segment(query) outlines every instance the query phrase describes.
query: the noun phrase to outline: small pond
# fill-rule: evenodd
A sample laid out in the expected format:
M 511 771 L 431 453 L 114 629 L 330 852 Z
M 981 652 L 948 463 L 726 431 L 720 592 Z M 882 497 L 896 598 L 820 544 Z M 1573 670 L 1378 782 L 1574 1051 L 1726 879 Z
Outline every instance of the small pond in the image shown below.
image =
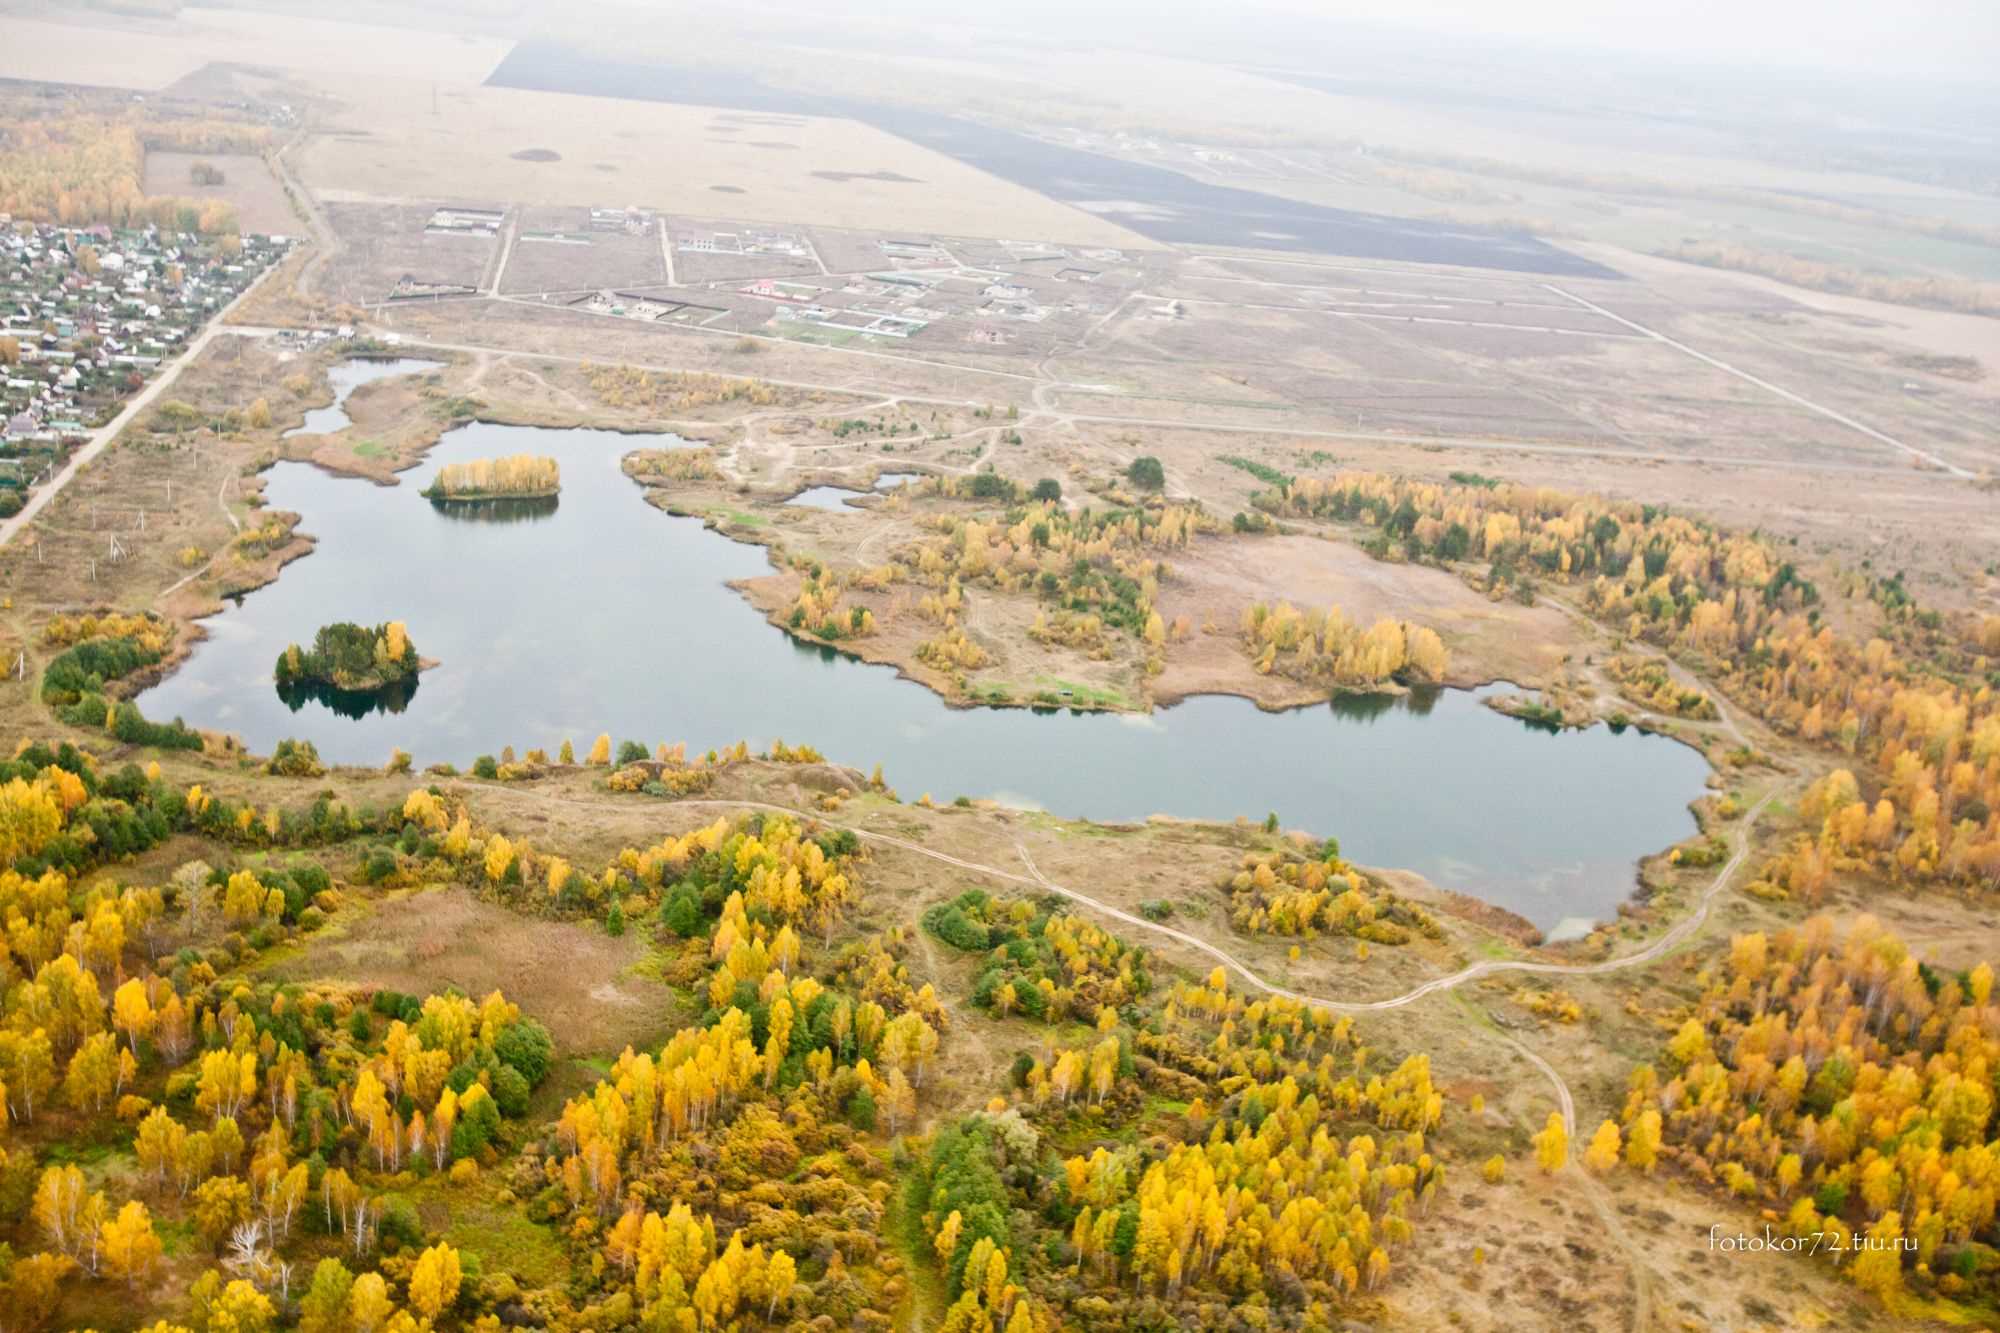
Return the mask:
M 335 434 L 352 423 L 344 404 L 355 390 L 365 384 L 402 375 L 438 368 L 440 362 L 411 358 L 355 358 L 335 364 L 327 373 L 335 395 L 331 405 L 307 410 L 303 425 L 284 431 L 284 437 L 313 434 Z

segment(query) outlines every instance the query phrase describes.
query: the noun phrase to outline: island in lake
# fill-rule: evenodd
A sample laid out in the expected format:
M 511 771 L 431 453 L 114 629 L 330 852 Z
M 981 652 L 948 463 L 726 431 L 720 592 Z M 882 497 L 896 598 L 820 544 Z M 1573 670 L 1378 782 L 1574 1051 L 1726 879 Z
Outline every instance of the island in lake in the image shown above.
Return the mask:
M 474 502 L 496 500 L 542 500 L 556 497 L 560 489 L 560 471 L 557 461 L 552 457 L 524 453 L 495 459 L 478 459 L 446 464 L 440 468 L 429 487 L 422 494 L 435 502 Z
M 281 694 L 321 689 L 347 696 L 384 695 L 406 702 L 425 663 L 416 652 L 402 621 L 392 621 L 372 628 L 350 622 L 332 623 L 319 629 L 309 650 L 291 643 L 278 658 L 274 674 Z

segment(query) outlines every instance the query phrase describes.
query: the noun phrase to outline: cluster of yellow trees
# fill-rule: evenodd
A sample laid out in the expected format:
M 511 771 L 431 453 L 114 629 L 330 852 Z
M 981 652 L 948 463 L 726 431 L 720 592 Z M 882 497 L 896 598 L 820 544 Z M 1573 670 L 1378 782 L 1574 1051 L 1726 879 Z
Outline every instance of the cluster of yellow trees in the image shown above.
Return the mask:
M 174 633 L 171 623 L 150 612 L 130 613 L 102 610 L 52 616 L 45 624 L 42 633 L 43 643 L 53 647 L 67 647 L 94 638 L 130 638 L 149 652 L 162 653 Z
M 1402 679 L 1425 683 L 1440 682 L 1448 666 L 1448 653 L 1439 635 L 1428 627 L 1383 617 L 1364 630 L 1349 621 L 1338 605 L 1330 606 L 1326 612 L 1300 611 L 1282 600 L 1274 606 L 1259 602 L 1244 610 L 1241 627 L 1246 647 L 1255 660 L 1258 671 L 1318 683 L 1364 686 Z
M 1714 720 L 1719 714 L 1714 702 L 1702 689 L 1675 682 L 1667 665 L 1660 658 L 1622 652 L 1604 662 L 1606 673 L 1618 683 L 1621 694 L 1642 706 L 1665 715 L 1700 720 Z
M 946 514 L 930 519 L 931 534 L 899 552 L 890 566 L 868 576 L 881 583 L 912 583 L 930 590 L 917 609 L 940 621 L 961 607 L 964 586 L 1036 595 L 1044 602 L 1031 633 L 1039 640 L 1080 647 L 1100 658 L 1111 656 L 1110 631 L 1121 631 L 1139 640 L 1153 672 L 1171 633 L 1155 606 L 1161 580 L 1170 576 L 1164 555 L 1187 547 L 1195 537 L 1218 526 L 1199 506 L 1169 504 L 1151 508 L 1069 511 L 1053 500 L 1016 504 L 998 517 L 969 518 Z M 924 483 L 943 494 L 977 495 L 961 478 Z M 1173 637 L 1186 637 L 1184 623 Z
M 1860 640 L 1818 620 L 1819 591 L 1761 538 L 1729 532 L 1650 506 L 1517 485 L 1439 484 L 1372 473 L 1344 473 L 1330 480 L 1300 478 L 1266 501 L 1279 511 L 1357 521 L 1403 535 L 1420 551 L 1459 560 L 1485 560 L 1489 583 L 1530 573 L 1580 585 L 1584 607 L 1625 633 L 1700 656 L 1709 663 L 1729 695 L 1784 733 L 1842 750 L 1869 766 L 1855 771 L 1869 784 L 1870 815 L 1885 798 L 1891 832 L 1870 850 L 1872 862 L 1908 879 L 2000 884 L 2000 697 L 1985 677 L 1991 669 L 1980 624 L 1947 636 L 1919 637 L 1917 615 L 1908 605 L 1891 610 L 1881 635 Z M 1809 859 L 1830 854 L 1817 840 L 1800 852 Z M 1917 652 L 1899 651 L 1895 636 L 1921 643 Z
M 254 527 L 247 526 L 232 539 L 232 548 L 237 558 L 244 563 L 255 563 L 291 541 L 293 530 L 299 521 L 299 516 L 294 513 L 269 516 Z
M 0 785 L 0 860 L 9 863 L 18 858 L 37 854 L 62 831 L 68 811 L 75 806 L 67 794 L 74 777 L 50 768 L 34 779 L 12 778 Z
M 966 518 L 942 514 L 930 520 L 932 535 L 897 555 L 904 577 L 938 589 L 950 578 L 1009 591 L 1029 590 L 1046 574 L 1056 579 L 1056 599 L 1113 602 L 1116 594 L 1091 586 L 1091 578 L 1076 571 L 1079 563 L 1112 572 L 1140 586 L 1142 604 L 1149 610 L 1165 568 L 1161 556 L 1187 547 L 1196 535 L 1217 530 L 1216 522 L 1196 505 L 1169 505 L 1156 509 L 1070 511 L 1053 501 L 1015 506 L 998 518 Z M 948 491 L 955 481 L 947 478 L 940 486 Z
M 918 661 L 940 670 L 961 672 L 976 670 L 988 664 L 991 659 L 986 650 L 970 638 L 955 624 L 950 624 L 941 635 L 921 642 L 915 652 Z
M 1358 869 L 1341 859 L 1337 843 L 1330 842 L 1314 856 L 1285 851 L 1244 854 L 1236 871 L 1221 885 L 1230 893 L 1232 922 L 1242 930 L 1312 938 L 1322 934 L 1340 934 L 1389 945 L 1408 943 L 1413 930 L 1435 937 L 1438 928 L 1421 909 L 1371 885 Z
M 672 449 L 641 449 L 627 453 L 620 464 L 626 475 L 644 484 L 666 481 L 703 481 L 720 479 L 721 474 L 714 449 L 707 447 L 685 447 Z
M 1716 268 L 1753 273 L 1797 286 L 1891 303 L 1985 315 L 2000 314 L 2000 284 L 1949 277 L 1903 277 L 1810 259 L 1789 253 L 1753 249 L 1733 244 L 1685 239 L 1677 245 L 1661 252 L 1667 258 Z
M 1113 642 L 1106 632 L 1102 617 L 1093 613 L 1058 609 L 1052 617 L 1045 608 L 1038 607 L 1028 631 L 1029 637 L 1037 642 L 1062 646 L 1084 651 L 1092 660 L 1107 660 L 1112 656 Z
M 612 406 L 644 409 L 654 415 L 673 415 L 719 404 L 770 405 L 778 401 L 779 390 L 768 382 L 694 372 L 652 371 L 624 365 L 612 366 L 590 364 L 582 369 L 588 383 L 600 400 Z
M 1978 1262 L 1961 1269 L 1957 1255 L 1982 1249 L 2000 1197 L 2000 1127 L 1995 1127 L 1993 1070 L 2000 1059 L 2000 1013 L 1992 1002 L 1993 969 L 1984 963 L 1958 976 L 1931 970 L 1873 918 L 1863 914 L 1842 934 L 1827 918 L 1813 917 L 1795 929 L 1735 936 L 1727 958 L 1704 972 L 1702 996 L 1666 1046 L 1664 1069 L 1637 1068 L 1623 1112 L 1626 1162 L 1643 1171 L 1666 1159 L 1736 1195 L 1778 1209 L 1794 1234 L 1829 1233 L 1851 1246 L 1865 1236 L 1873 1245 L 1856 1250 L 1846 1269 L 1857 1283 L 1892 1299 L 1910 1274 L 1944 1294 L 1963 1291 Z M 1599 1135 L 1616 1152 L 1616 1127 Z
M 15 1129 L 0 1157 L 0 1180 L 31 1187 L 0 1288 L 10 1327 L 37 1328 L 56 1316 L 74 1283 L 121 1282 L 149 1301 L 163 1267 L 168 1226 L 183 1226 L 210 1257 L 228 1253 L 227 1273 L 210 1267 L 185 1292 L 192 1328 L 267 1330 L 292 1317 L 309 1330 L 429 1328 L 456 1305 L 462 1276 L 456 1253 L 445 1244 L 356 1278 L 339 1259 L 323 1259 L 307 1283 L 284 1256 L 309 1218 L 360 1258 L 375 1256 L 382 1212 L 363 1172 L 445 1168 L 454 1158 L 484 1155 L 497 1119 L 488 1085 L 514 1077 L 497 1059 L 523 1019 L 497 992 L 478 1005 L 460 995 L 435 995 L 376 1037 L 353 1022 L 356 995 L 220 979 L 207 958 L 162 975 L 152 968 L 170 944 L 272 920 L 286 910 L 286 895 L 246 868 L 225 875 L 192 861 L 165 887 L 121 885 L 106 877 L 79 891 L 62 872 L 0 871 L 0 969 L 7 981 L 0 1021 L 0 1102 Z M 101 1121 L 129 1132 L 137 1180 L 128 1194 L 41 1149 Z M 25 786 L 55 811 L 83 794 L 74 773 L 56 768 Z M 546 1037 L 539 1048 L 522 1062 L 546 1064 Z M 207 808 L 199 788 L 187 795 L 190 809 Z
M 488 498 L 533 498 L 554 495 L 560 490 L 559 464 L 553 457 L 520 454 L 493 459 L 480 459 L 442 465 L 424 494 L 433 498 L 466 500 Z
M 2000 711 L 1991 685 L 1967 686 L 1906 660 L 1878 638 L 1859 648 L 1827 630 L 1814 631 L 1794 617 L 1761 635 L 1754 660 L 1742 662 L 1731 678 L 1734 689 L 1781 729 L 1838 749 L 1869 765 L 1858 769 L 1874 791 L 1867 800 L 1853 770 L 1842 770 L 1822 785 L 1809 818 L 1822 818 L 1821 834 L 1800 853 L 1862 860 L 1899 878 L 2000 884 Z
M 1285 1282 L 1302 1284 L 1309 1295 L 1335 1300 L 1377 1283 L 1390 1270 L 1390 1250 L 1413 1239 L 1413 1216 L 1442 1180 L 1443 1168 L 1428 1151 L 1425 1135 L 1438 1124 L 1443 1108 L 1423 1057 L 1411 1057 L 1388 1073 L 1360 1077 L 1368 1058 L 1348 1019 L 1283 998 L 1246 1002 L 1229 993 L 1221 968 L 1204 985 L 1178 984 L 1163 1009 L 1160 1030 L 1139 1033 L 1139 1049 L 1201 1089 L 1186 1111 L 1189 1139 L 1148 1162 L 1132 1149 L 1099 1150 L 1064 1161 L 1060 1190 L 1076 1211 L 1069 1237 L 1077 1272 L 1175 1300 L 1215 1295 L 1240 1300 Z M 1374 1132 L 1352 1132 L 1358 1119 L 1372 1122 Z
M 656 908 L 690 866 L 716 856 L 727 861 L 726 883 L 743 893 L 753 910 L 772 913 L 789 926 L 829 934 L 852 902 L 852 886 L 842 865 L 794 821 L 782 816 L 734 821 L 724 818 L 681 835 L 668 834 L 647 847 L 625 846 L 595 872 L 534 848 L 527 839 L 475 825 L 464 803 L 429 787 L 408 792 L 400 816 L 435 838 L 437 855 L 482 887 L 515 897 L 520 904 L 559 910 L 610 904 L 624 913 Z M 610 774 L 613 790 L 636 789 L 639 783 L 657 781 L 695 788 L 704 776 L 749 758 L 747 742 L 687 760 L 683 744 L 658 748 L 658 771 L 637 762 Z M 776 741 L 769 754 L 775 762 L 821 762 L 817 751 Z M 593 766 L 611 763 L 611 738 L 599 736 L 585 760 Z M 563 743 L 564 761 L 573 761 L 573 745 Z M 543 752 L 529 751 L 531 762 Z
M 198 230 L 209 235 L 237 231 L 235 209 L 223 201 L 146 196 L 143 181 L 147 141 L 160 148 L 185 144 L 211 150 L 231 146 L 259 149 L 268 139 L 268 131 L 218 122 L 178 122 L 143 128 L 129 119 L 77 115 L 44 117 L 25 116 L 11 124 L 0 149 L 0 211 L 35 221 L 75 226 L 103 223 L 122 227 L 152 224 L 175 229 L 192 217 Z
M 868 1153 L 813 1156 L 853 1141 L 855 1130 L 908 1128 L 939 1049 L 944 1011 L 927 987 L 913 993 L 886 940 L 861 943 L 818 972 L 796 927 L 814 925 L 827 906 L 852 896 L 847 867 L 791 820 L 722 821 L 689 835 L 689 845 L 667 848 L 670 904 L 697 884 L 734 884 L 711 925 L 681 922 L 687 958 L 704 964 L 711 1019 L 680 1030 L 656 1052 L 625 1051 L 604 1080 L 564 1104 L 543 1171 L 599 1273 L 597 1299 L 585 1312 L 687 1331 L 783 1322 L 808 1308 L 825 1313 L 891 1307 L 901 1287 L 898 1261 L 877 1251 L 882 1194 L 865 1186 L 880 1164 Z M 835 1254 L 817 1295 L 800 1283 L 799 1255 Z
M 808 562 L 800 589 L 788 614 L 787 623 L 793 630 L 806 632 L 828 640 L 867 637 L 877 631 L 874 614 L 864 607 L 843 608 L 840 603 L 844 590 L 841 581 L 816 562 Z

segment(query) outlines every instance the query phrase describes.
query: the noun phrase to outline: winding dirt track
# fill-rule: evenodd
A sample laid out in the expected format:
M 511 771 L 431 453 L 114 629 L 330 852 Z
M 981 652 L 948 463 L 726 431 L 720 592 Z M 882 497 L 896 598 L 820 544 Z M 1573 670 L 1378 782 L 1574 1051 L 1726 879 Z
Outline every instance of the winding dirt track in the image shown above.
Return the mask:
M 1632 953 L 1588 963 L 1566 964 L 1530 960 L 1486 959 L 1421 984 L 1402 994 L 1377 1000 L 1338 1000 L 1288 989 L 1267 981 L 1234 956 L 1210 942 L 1162 923 L 1153 922 L 1051 880 L 1042 873 L 1023 844 L 1016 843 L 1016 851 L 1029 873 L 1025 875 L 950 855 L 909 840 L 827 819 L 824 815 L 774 803 L 706 799 L 675 802 L 689 808 L 754 809 L 790 815 L 847 831 L 864 840 L 889 846 L 999 880 L 1038 887 L 1081 904 L 1101 916 L 1175 940 L 1212 958 L 1264 993 L 1347 1012 L 1372 1012 L 1398 1008 L 1490 975 L 1520 971 L 1542 975 L 1593 975 L 1645 966 L 1670 952 L 1706 923 L 1715 899 L 1749 855 L 1751 828 L 1776 793 L 1768 793 L 1743 815 L 1736 829 L 1735 850 L 1706 887 L 1694 910 L 1649 944 Z M 1573 1121 L 1573 1106 L 1564 1088 L 1561 1095 L 1566 1121 Z
M 858 837 L 1002 881 L 1037 886 L 1120 923 L 1164 936 L 1212 958 L 1262 992 L 1346 1012 L 1392 1010 L 1497 973 L 1524 972 L 1545 975 L 1591 975 L 1642 967 L 1662 958 L 1699 930 L 1709 917 L 1715 900 L 1748 858 L 1751 831 L 1776 792 L 1766 792 L 1742 817 L 1735 830 L 1735 850 L 1707 885 L 1693 910 L 1647 946 L 1619 957 L 1581 964 L 1562 964 L 1523 960 L 1483 960 L 1392 997 L 1368 1001 L 1336 1000 L 1273 985 L 1224 949 L 1173 927 L 1150 921 L 1051 880 L 1042 873 L 1025 846 L 1017 842 L 1015 850 L 1029 873 L 1025 875 L 940 852 L 909 840 L 832 821 L 811 812 L 771 803 L 695 799 L 676 804 L 722 809 L 758 809 L 812 819 L 850 832 Z M 1601 1183 L 1576 1158 L 1578 1121 L 1573 1094 L 1555 1065 L 1509 1033 L 1494 1034 L 1548 1080 L 1573 1149 L 1563 1174 L 1575 1177 L 1607 1235 L 1629 1256 L 1632 1302 L 1628 1327 L 1639 1332 L 1653 1323 L 1653 1275 L 1623 1225 Z

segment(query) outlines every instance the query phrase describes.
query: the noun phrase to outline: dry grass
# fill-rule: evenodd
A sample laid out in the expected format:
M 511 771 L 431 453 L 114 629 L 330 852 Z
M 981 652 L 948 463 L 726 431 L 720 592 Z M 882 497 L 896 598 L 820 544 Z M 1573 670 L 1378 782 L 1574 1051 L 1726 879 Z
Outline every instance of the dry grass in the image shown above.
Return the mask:
M 973 235 L 1005 235 L 1114 246 L 1144 245 L 1125 230 L 854 121 L 802 117 L 780 131 L 791 150 L 758 147 L 759 141 L 709 133 L 718 113 L 705 107 L 633 102 L 502 88 L 446 87 L 434 99 L 431 82 L 325 79 L 328 90 L 348 103 L 331 133 L 315 136 L 296 164 L 307 184 L 328 201 L 455 200 L 554 206 L 635 204 L 684 214 L 711 215 L 725 197 L 730 215 L 754 221 Z M 910 180 L 831 180 L 815 173 L 892 173 Z M 555 153 L 555 161 L 521 161 L 514 154 L 537 149 Z M 714 185 L 730 185 L 743 192 L 715 195 Z
M 344 926 L 338 922 L 310 938 L 302 952 L 273 966 L 273 974 L 286 980 L 324 980 L 424 994 L 449 985 L 475 997 L 497 989 L 545 1024 L 565 1053 L 612 1052 L 656 1038 L 666 1026 L 666 996 L 657 984 L 629 974 L 645 951 L 637 932 L 614 938 L 593 924 L 531 919 L 453 886 L 428 888 L 389 897 Z
M 170 21 L 124 19 L 100 12 L 80 14 L 74 22 L 0 16 L 0 78 L 70 83 L 151 90 L 165 87 L 214 62 L 285 67 L 380 77 L 426 78 L 452 83 L 476 83 L 486 77 L 512 44 L 499 39 L 230 10 L 186 8 Z
M 148 195 L 173 195 L 203 200 L 221 199 L 234 206 L 242 232 L 296 236 L 305 230 L 305 224 L 294 211 L 281 186 L 260 157 L 250 154 L 206 154 L 151 150 L 145 158 L 144 189 Z M 195 185 L 190 178 L 190 168 L 197 162 L 206 162 L 223 171 L 225 179 L 220 185 Z

